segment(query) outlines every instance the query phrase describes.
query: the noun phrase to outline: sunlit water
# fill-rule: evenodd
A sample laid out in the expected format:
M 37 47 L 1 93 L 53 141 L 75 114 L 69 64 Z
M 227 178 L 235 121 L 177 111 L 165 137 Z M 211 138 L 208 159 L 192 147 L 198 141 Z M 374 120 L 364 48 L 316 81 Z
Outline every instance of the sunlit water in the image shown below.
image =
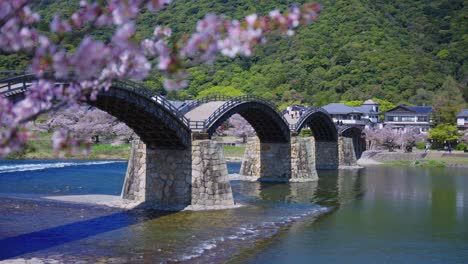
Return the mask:
M 192 212 L 124 211 L 112 208 L 56 202 L 40 198 L 51 195 L 106 194 L 118 195 L 122 185 L 127 162 L 115 161 L 29 161 L 0 161 L 0 255 L 0 259 L 31 258 L 35 257 L 59 260 L 68 263 L 77 261 L 123 263 L 160 263 L 182 261 L 193 263 L 228 262 L 239 263 L 468 263 L 468 173 L 462 169 L 422 169 L 378 167 L 349 171 L 333 171 L 319 172 L 319 182 L 282 184 L 233 181 L 232 186 L 236 202 L 247 205 L 241 208 L 216 211 Z M 231 173 L 239 171 L 239 164 L 231 163 L 228 168 Z

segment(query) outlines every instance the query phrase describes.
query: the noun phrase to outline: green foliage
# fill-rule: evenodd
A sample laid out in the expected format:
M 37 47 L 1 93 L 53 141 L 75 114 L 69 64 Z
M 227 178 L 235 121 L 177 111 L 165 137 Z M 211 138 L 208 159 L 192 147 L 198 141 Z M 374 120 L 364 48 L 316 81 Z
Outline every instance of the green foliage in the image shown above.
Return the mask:
M 212 87 L 207 89 L 200 92 L 197 97 L 200 98 L 208 95 L 212 95 L 216 94 L 229 96 L 234 97 L 240 96 L 244 94 L 242 91 L 238 90 L 231 86 L 214 86 Z
M 277 32 L 270 33 L 268 43 L 257 47 L 252 57 L 220 58 L 214 64 L 197 66 L 190 69 L 190 86 L 187 90 L 167 94 L 171 98 L 183 99 L 199 97 L 201 93 L 214 87 L 235 87 L 235 93 L 253 94 L 266 97 L 283 106 L 293 103 L 301 103 L 318 106 L 341 100 L 351 101 L 368 99 L 372 97 L 380 98 L 390 103 L 380 105 L 383 111 L 390 109 L 390 104 L 397 104 L 406 100 L 410 103 L 431 105 L 434 95 L 441 94 L 447 76 L 453 76 L 453 81 L 460 87 L 465 104 L 468 99 L 468 88 L 466 90 L 468 49 L 466 10 L 465 0 L 437 0 L 433 1 L 417 0 L 372 1 L 362 0 L 322 0 L 323 11 L 317 22 L 299 29 L 296 35 L 286 39 Z M 137 40 L 151 36 L 155 25 L 169 26 L 173 29 L 175 40 L 194 30 L 197 21 L 208 13 L 223 14 L 230 18 L 240 19 L 251 13 L 267 14 L 271 10 L 278 8 L 284 10 L 293 1 L 253 0 L 177 0 L 159 13 L 143 12 L 137 22 Z M 40 30 L 46 31 L 53 13 L 59 13 L 65 17 L 78 8 L 78 1 L 67 0 L 57 1 L 31 1 L 44 19 L 39 26 Z M 83 36 L 89 34 L 98 39 L 108 39 L 112 30 L 84 28 L 78 32 L 65 34 L 63 41 L 70 50 L 74 50 Z M 0 69 L 25 69 L 28 65 L 28 55 L 0 55 Z M 161 88 L 159 72 L 153 72 L 149 78 L 156 92 L 165 93 Z M 295 1 L 299 4 L 309 1 Z M 232 93 L 229 89 L 224 93 Z M 446 121 L 445 115 L 441 122 Z
M 429 160 L 427 161 L 415 161 L 414 164 L 415 167 L 429 167 L 438 168 L 442 168 L 446 167 L 446 165 L 443 161 L 435 160 Z
M 389 101 L 377 98 L 373 98 L 371 99 L 380 104 L 379 109 L 380 112 L 384 112 L 389 110 L 395 107 L 396 107 L 396 105 Z M 379 116 L 380 120 L 384 120 L 384 114 L 380 114 Z
M 460 143 L 456 145 L 455 150 L 462 151 L 468 148 L 468 144 L 462 143 Z
M 439 124 L 437 127 L 430 129 L 428 133 L 429 135 L 429 139 L 433 140 L 440 145 L 442 145 L 446 142 L 454 141 L 459 139 L 459 136 L 458 131 L 456 126 L 448 124 Z
M 299 134 L 302 137 L 312 137 L 313 135 L 312 130 L 308 128 L 305 128 L 301 130 Z
M 456 115 L 466 104 L 462 92 L 462 88 L 451 76 L 447 76 L 442 86 L 441 92 L 436 96 L 434 98 L 433 104 L 434 108 L 435 122 L 438 124 L 443 123 L 456 124 Z
M 363 102 L 362 100 L 351 100 L 353 101 L 340 100 L 340 103 L 342 103 L 348 106 L 353 107 L 360 106 L 364 103 Z
M 228 158 L 242 158 L 244 154 L 245 150 L 245 146 L 225 146 L 227 145 L 223 146 L 224 151 L 224 155 Z
M 424 150 L 426 145 L 426 142 L 420 141 L 415 143 L 415 147 L 420 150 Z
M 381 112 L 384 112 L 389 110 L 397 106 L 393 103 L 389 101 L 382 99 L 377 98 L 373 98 L 371 99 L 380 104 L 380 106 L 379 107 Z

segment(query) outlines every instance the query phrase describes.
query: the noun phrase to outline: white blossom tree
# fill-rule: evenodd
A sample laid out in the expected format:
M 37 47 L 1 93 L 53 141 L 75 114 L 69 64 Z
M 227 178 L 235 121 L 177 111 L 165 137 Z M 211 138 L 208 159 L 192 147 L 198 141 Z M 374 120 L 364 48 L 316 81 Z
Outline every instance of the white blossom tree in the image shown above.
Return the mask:
M 395 129 L 391 126 L 387 126 L 381 129 L 365 129 L 364 131 L 367 140 L 371 142 L 370 149 L 374 149 L 378 147 L 383 147 L 387 149 L 391 152 L 395 151 L 395 148 L 399 148 L 407 152 L 411 152 L 413 147 L 416 142 L 426 140 L 426 135 L 419 133 L 419 129 L 415 128 L 404 131 L 399 131 Z
M 398 133 L 389 126 L 387 126 L 381 129 L 368 129 L 364 130 L 365 135 L 367 140 L 370 141 L 371 149 L 378 147 L 376 146 L 381 146 L 386 148 L 391 152 L 393 152 L 398 145 L 398 141 L 399 137 Z
M 246 143 L 248 137 L 251 137 L 256 135 L 256 133 L 252 126 L 241 116 L 238 114 L 234 114 L 229 120 L 229 125 L 230 127 L 226 132 L 227 135 L 231 135 L 235 136 L 240 137 L 243 139 L 243 143 Z
M 76 139 L 83 140 L 93 139 L 93 143 L 101 143 L 102 139 L 106 139 L 127 143 L 135 136 L 133 131 L 123 123 L 120 122 L 114 117 L 105 112 L 93 107 L 86 106 L 82 106 L 73 111 L 69 109 L 60 110 L 49 114 L 49 120 L 45 123 L 50 132 L 66 128 L 73 134 Z

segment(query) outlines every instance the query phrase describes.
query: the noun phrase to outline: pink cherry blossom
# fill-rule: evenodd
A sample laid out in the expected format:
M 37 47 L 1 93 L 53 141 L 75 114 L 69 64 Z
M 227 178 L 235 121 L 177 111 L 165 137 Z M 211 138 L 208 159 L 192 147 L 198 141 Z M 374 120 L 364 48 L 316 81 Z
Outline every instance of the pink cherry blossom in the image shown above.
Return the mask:
M 40 33 L 35 27 L 40 20 L 40 16 L 30 8 L 27 0 L 0 0 L 0 52 L 5 53 L 28 52 L 32 57 L 29 69 L 39 79 L 30 84 L 30 89 L 25 99 L 15 104 L 10 103 L 6 98 L 0 98 L 0 156 L 19 149 L 25 144 L 30 134 L 24 125 L 39 114 L 62 106 L 74 106 L 86 97 L 95 99 L 100 90 L 109 88 L 113 80 L 142 80 L 147 77 L 153 67 L 165 74 L 164 87 L 169 90 L 180 89 L 189 85 L 187 80 L 188 70 L 191 66 L 203 63 L 212 63 L 220 55 L 232 57 L 251 55 L 255 46 L 266 42 L 265 33 L 272 30 L 279 30 L 290 36 L 299 25 L 309 23 L 317 17 L 320 6 L 313 4 L 293 7 L 284 13 L 275 9 L 266 16 L 252 14 L 241 20 L 230 20 L 223 16 L 209 14 L 197 23 L 194 33 L 179 40 L 174 40 L 170 37 L 173 32 L 167 27 L 156 26 L 152 36 L 137 43 L 132 40 L 135 33 L 135 19 L 144 7 L 155 12 L 170 4 L 172 0 L 108 0 L 102 5 L 95 1 L 80 0 L 80 8 L 66 19 L 62 19 L 59 14 L 54 14 L 50 26 L 50 33 L 59 35 L 70 34 L 86 26 L 102 28 L 107 27 L 115 32 L 109 41 L 97 40 L 88 35 L 83 37 L 76 51 L 68 51 L 61 42 Z M 82 146 L 82 142 L 77 141 L 65 131 L 58 131 L 53 137 L 55 149 L 72 150 L 76 146 Z

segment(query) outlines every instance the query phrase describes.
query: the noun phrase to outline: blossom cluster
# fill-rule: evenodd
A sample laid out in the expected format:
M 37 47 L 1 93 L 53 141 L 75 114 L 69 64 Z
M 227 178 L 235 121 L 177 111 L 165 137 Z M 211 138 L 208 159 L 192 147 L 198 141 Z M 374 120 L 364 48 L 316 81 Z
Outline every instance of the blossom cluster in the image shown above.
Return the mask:
M 58 37 L 53 38 L 42 34 L 34 27 L 40 20 L 40 16 L 31 10 L 28 0 L 0 0 L 0 52 L 7 53 L 25 52 L 33 55 L 29 70 L 38 79 L 33 82 L 24 100 L 14 104 L 4 98 L 0 98 L 0 156 L 21 148 L 26 142 L 31 133 L 24 130 L 24 123 L 51 109 L 63 106 L 72 106 L 86 98 L 95 99 L 100 90 L 109 88 L 113 80 L 143 80 L 154 67 L 166 76 L 164 83 L 166 89 L 179 89 L 189 85 L 186 80 L 188 68 L 194 65 L 213 62 L 218 55 L 233 57 L 239 55 L 250 56 L 256 44 L 265 42 L 265 33 L 274 30 L 280 30 L 291 36 L 299 25 L 309 23 L 317 17 L 321 7 L 315 4 L 292 7 L 283 13 L 278 10 L 271 11 L 267 16 L 250 15 L 241 20 L 230 20 L 222 16 L 211 14 L 199 21 L 193 34 L 176 42 L 171 42 L 171 29 L 157 26 L 152 37 L 138 42 L 134 40 L 136 28 L 134 20 L 144 8 L 155 12 L 170 4 L 172 0 L 108 0 L 103 6 L 99 2 L 81 0 L 79 9 L 67 18 L 63 18 L 58 14 L 54 15 L 50 24 L 50 32 Z M 64 48 L 62 41 L 63 34 L 70 34 L 84 26 L 116 28 L 112 38 L 106 42 L 94 39 L 90 36 L 84 36 L 76 50 L 72 52 Z M 68 144 L 72 146 L 80 144 L 64 131 L 54 134 L 54 146 L 59 149 Z M 152 60 L 157 61 L 156 65 L 151 64 Z
M 380 147 L 384 147 L 391 151 L 398 147 L 402 149 L 409 147 L 411 148 L 417 142 L 426 140 L 426 135 L 419 133 L 419 128 L 416 128 L 405 131 L 399 131 L 395 129 L 391 126 L 387 126 L 381 129 L 365 129 L 364 131 L 366 138 L 371 144 L 370 148 L 372 149 Z

